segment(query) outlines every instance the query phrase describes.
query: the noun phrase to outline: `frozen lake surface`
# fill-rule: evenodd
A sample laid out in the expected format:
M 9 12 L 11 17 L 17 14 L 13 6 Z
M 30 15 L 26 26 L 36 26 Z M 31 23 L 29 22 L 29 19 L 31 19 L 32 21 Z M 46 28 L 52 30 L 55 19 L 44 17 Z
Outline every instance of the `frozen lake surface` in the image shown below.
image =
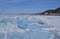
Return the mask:
M 46 16 L 32 15 L 22 15 L 18 16 L 0 16 L 0 39 L 60 39 L 60 29 L 59 31 L 60 25 L 60 16 Z

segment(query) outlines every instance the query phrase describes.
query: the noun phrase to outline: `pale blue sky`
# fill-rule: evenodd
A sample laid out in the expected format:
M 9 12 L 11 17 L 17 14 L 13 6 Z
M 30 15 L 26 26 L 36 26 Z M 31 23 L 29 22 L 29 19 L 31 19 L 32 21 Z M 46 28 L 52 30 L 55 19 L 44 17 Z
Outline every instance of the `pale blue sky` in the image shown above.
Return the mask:
M 54 9 L 58 7 L 60 7 L 60 0 L 0 0 L 0 13 L 6 14 L 9 13 L 10 14 L 11 13 L 15 14 L 20 13 L 36 13 L 44 11 L 50 9 Z

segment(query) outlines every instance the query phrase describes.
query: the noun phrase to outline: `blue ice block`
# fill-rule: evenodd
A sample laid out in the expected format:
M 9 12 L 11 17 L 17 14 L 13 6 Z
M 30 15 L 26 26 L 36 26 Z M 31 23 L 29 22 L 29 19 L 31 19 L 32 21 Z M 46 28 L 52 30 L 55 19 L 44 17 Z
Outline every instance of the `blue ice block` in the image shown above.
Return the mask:
M 28 31 L 25 36 L 24 39 L 50 39 L 50 38 L 52 34 L 50 32 L 38 31 Z
M 11 32 L 13 33 L 8 33 L 7 35 L 7 39 L 23 39 L 24 35 L 23 33 L 15 32 Z
M 0 39 L 4 39 L 4 36 L 6 36 L 2 33 L 0 33 Z

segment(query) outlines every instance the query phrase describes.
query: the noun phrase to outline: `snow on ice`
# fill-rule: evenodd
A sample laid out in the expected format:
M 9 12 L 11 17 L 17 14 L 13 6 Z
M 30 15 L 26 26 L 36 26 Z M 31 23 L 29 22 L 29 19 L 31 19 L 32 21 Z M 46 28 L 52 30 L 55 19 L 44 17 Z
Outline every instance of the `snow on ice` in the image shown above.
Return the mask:
M 60 29 L 59 31 L 60 25 L 60 16 L 46 16 L 32 15 L 22 15 L 18 16 L 0 16 L 0 39 L 60 39 Z

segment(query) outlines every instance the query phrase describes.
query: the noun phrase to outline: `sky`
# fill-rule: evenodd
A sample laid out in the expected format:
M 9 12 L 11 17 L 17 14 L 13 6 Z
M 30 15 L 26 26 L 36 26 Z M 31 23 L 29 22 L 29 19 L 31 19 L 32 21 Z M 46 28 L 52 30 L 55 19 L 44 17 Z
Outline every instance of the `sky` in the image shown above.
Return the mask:
M 53 9 L 60 7 L 60 0 L 0 0 L 0 14 L 12 14 L 10 13 L 15 14 L 19 14 L 24 13 L 22 14 L 27 13 L 28 14 L 33 13 L 37 13 L 42 12 L 46 10 Z

